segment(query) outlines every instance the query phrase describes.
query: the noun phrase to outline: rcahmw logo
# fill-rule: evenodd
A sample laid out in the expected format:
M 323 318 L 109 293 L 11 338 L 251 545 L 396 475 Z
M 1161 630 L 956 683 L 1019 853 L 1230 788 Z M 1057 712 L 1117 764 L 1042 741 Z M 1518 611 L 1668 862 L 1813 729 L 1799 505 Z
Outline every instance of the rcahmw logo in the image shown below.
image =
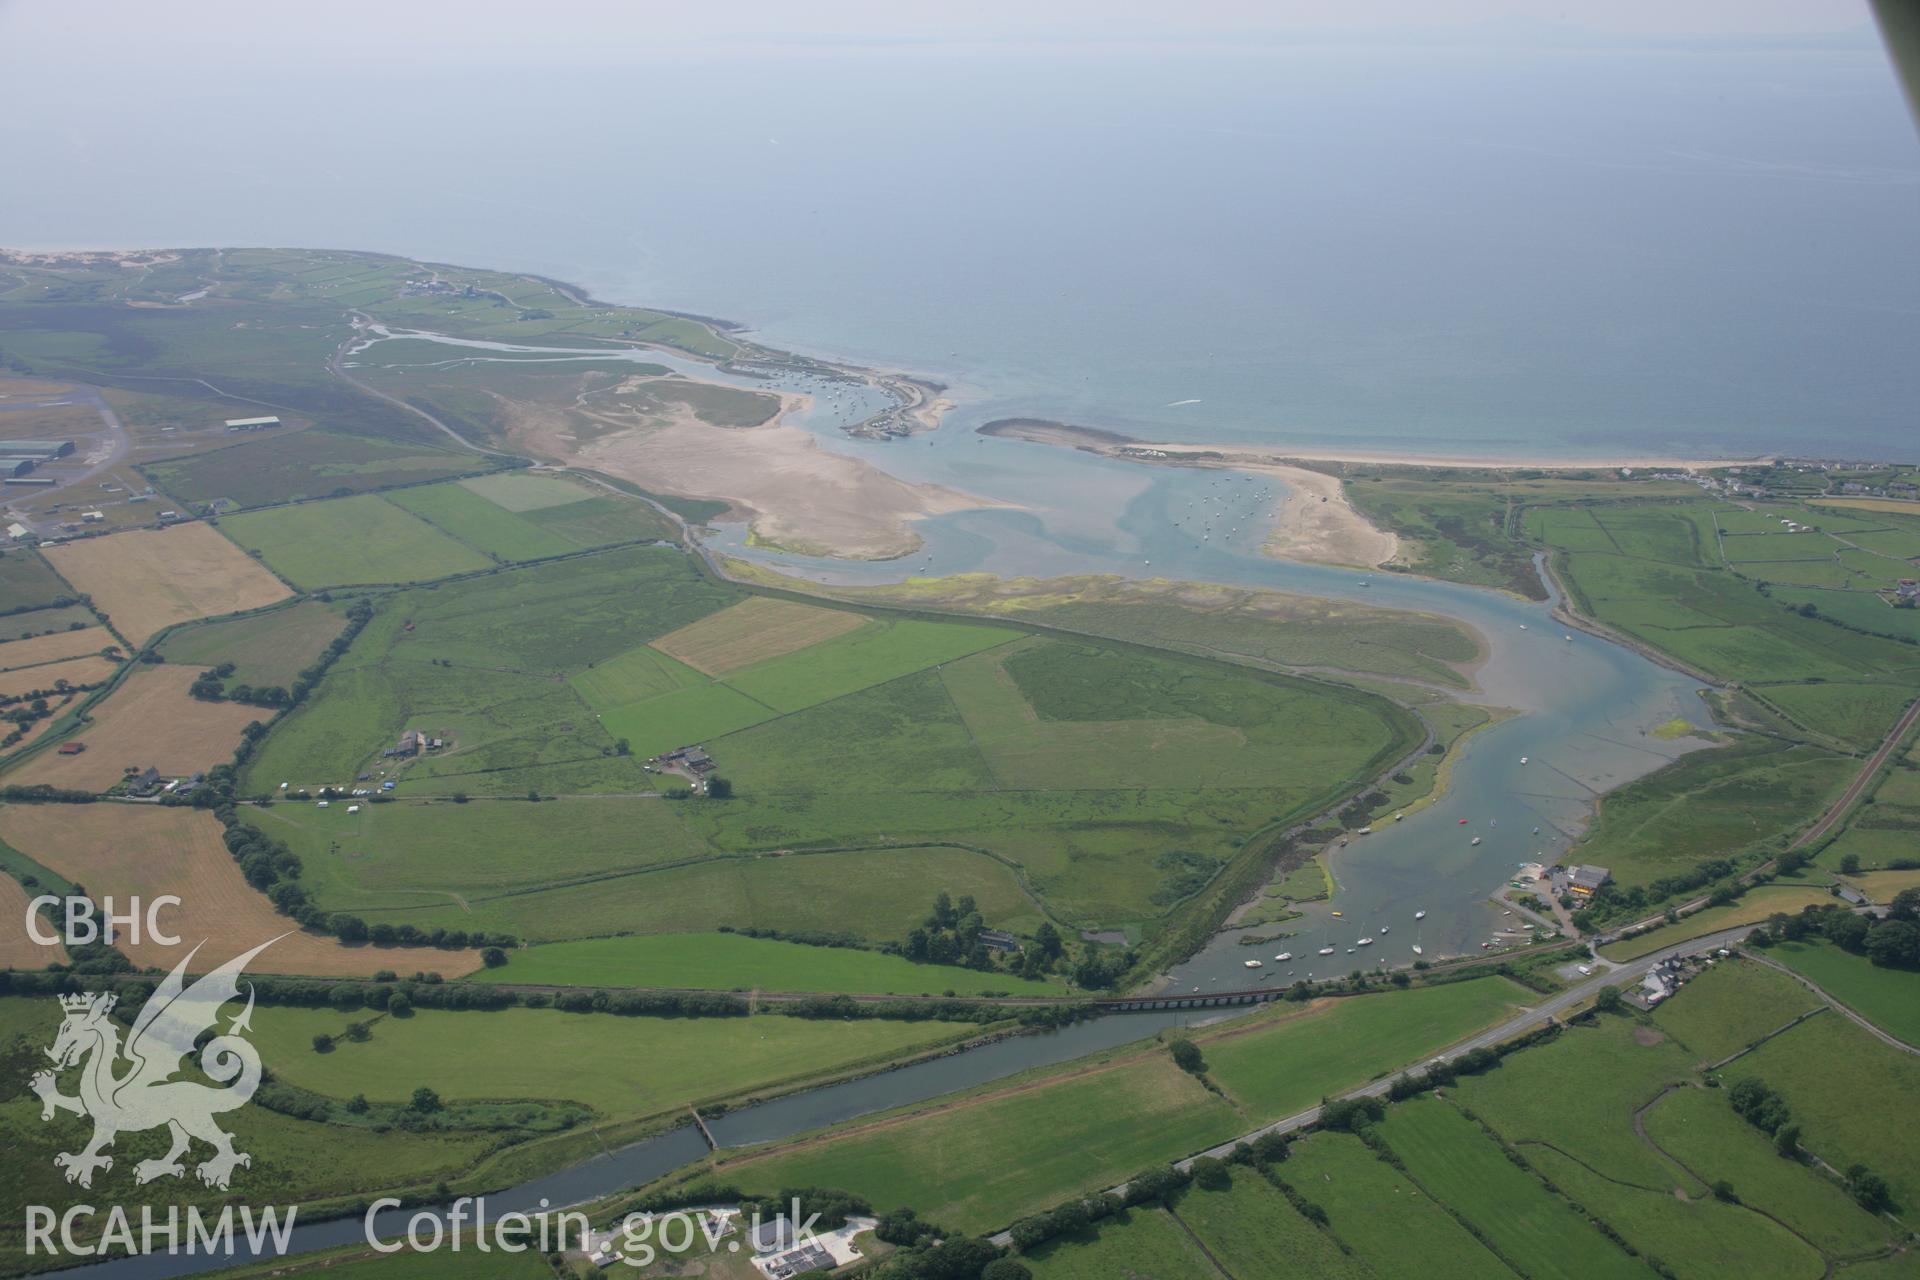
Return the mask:
M 52 1160 L 70 1182 L 91 1189 L 97 1174 L 113 1170 L 114 1157 L 106 1152 L 120 1134 L 166 1127 L 171 1143 L 165 1154 L 133 1165 L 134 1184 L 184 1177 L 196 1141 L 213 1150 L 193 1171 L 206 1187 L 228 1190 L 235 1170 L 252 1164 L 215 1118 L 246 1105 L 261 1081 L 258 1051 L 241 1034 L 249 1030 L 254 995 L 249 984 L 245 1006 L 220 1034 L 221 1007 L 240 996 L 239 978 L 246 965 L 277 938 L 233 958 L 188 986 L 184 975 L 199 947 L 189 953 L 148 997 L 122 1043 L 119 1025 L 109 1017 L 118 997 L 94 991 L 58 997 L 64 1017 L 52 1046 L 45 1052 L 55 1065 L 32 1076 L 29 1087 L 41 1100 L 43 1122 L 65 1111 L 93 1120 L 93 1136 L 80 1150 L 57 1153 Z M 231 1205 L 210 1221 L 195 1208 L 140 1209 L 138 1227 L 122 1206 L 73 1205 L 62 1210 L 27 1205 L 27 1252 L 88 1256 L 109 1252 L 234 1253 L 235 1211 Z M 271 1238 L 276 1252 L 283 1251 L 297 1211 L 239 1209 L 240 1227 L 256 1252 Z M 214 1086 L 175 1078 L 190 1055 Z M 76 1095 L 60 1092 L 60 1075 L 78 1068 Z M 197 1041 L 209 1031 L 215 1033 L 195 1054 Z

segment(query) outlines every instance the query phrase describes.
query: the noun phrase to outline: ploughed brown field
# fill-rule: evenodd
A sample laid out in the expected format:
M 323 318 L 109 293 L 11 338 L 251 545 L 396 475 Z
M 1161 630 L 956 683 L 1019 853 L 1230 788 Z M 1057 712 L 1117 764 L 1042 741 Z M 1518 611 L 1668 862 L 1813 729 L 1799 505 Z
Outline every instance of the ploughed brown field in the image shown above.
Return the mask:
M 288 597 L 292 592 L 274 575 L 208 524 L 195 522 L 164 529 L 139 529 L 45 548 L 46 559 L 76 590 L 91 596 L 94 606 L 128 642 L 139 645 L 163 628 L 183 621 L 258 608 Z
M 96 902 L 109 896 L 120 909 L 134 896 L 146 900 L 171 893 L 182 903 L 162 913 L 164 931 L 179 937 L 179 945 L 163 945 L 143 936 L 137 944 L 123 938 L 115 944 L 137 966 L 171 968 L 198 944 L 192 971 L 205 971 L 264 941 L 280 939 L 249 965 L 249 971 L 324 977 L 367 976 L 387 968 L 404 975 L 421 970 L 453 978 L 481 967 L 479 951 L 342 945 L 333 939 L 302 932 L 247 883 L 222 841 L 222 827 L 204 810 L 102 802 L 85 805 L 31 804 L 0 807 L 0 841 L 85 889 Z

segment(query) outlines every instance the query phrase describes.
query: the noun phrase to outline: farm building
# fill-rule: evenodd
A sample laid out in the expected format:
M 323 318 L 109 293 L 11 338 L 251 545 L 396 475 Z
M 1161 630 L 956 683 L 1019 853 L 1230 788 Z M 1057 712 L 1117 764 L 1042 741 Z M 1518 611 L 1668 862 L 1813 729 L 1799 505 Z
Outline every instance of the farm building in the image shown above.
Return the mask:
M 678 764 L 689 769 L 698 774 L 705 774 L 717 767 L 711 757 L 700 746 L 684 746 L 658 757 L 663 763 Z
M 49 461 L 71 455 L 76 449 L 71 440 L 0 440 L 0 451 L 10 456 L 24 456 L 40 461 Z
M 1610 879 L 1610 871 L 1606 868 L 1592 865 L 1580 865 L 1572 868 L 1569 874 L 1568 887 L 1572 893 L 1581 896 L 1591 896 Z
M 1015 952 L 1021 949 L 1019 942 L 1012 934 L 1000 930 L 982 929 L 978 935 L 978 943 L 991 949 L 1007 952 Z
M 228 431 L 242 432 L 276 428 L 281 425 L 281 420 L 276 416 L 261 417 L 226 420 L 224 424 Z
M 451 739 L 440 736 L 430 736 L 420 730 L 407 730 L 401 737 L 396 746 L 383 752 L 383 757 L 387 758 L 419 756 L 430 750 L 439 750 L 451 745 Z
M 128 795 L 142 796 L 159 788 L 163 781 L 162 776 L 156 768 L 150 766 L 144 769 L 130 772 L 125 779 L 125 788 Z
M 23 477 L 30 474 L 34 469 L 38 460 L 31 457 L 16 455 L 0 455 L 0 475 L 9 478 Z
M 6 531 L 9 537 L 15 540 L 21 540 L 30 536 L 31 532 L 27 527 L 22 524 L 16 522 L 8 525 Z
M 57 749 L 57 754 L 69 756 L 81 754 L 87 749 L 83 741 L 74 740 L 61 744 Z

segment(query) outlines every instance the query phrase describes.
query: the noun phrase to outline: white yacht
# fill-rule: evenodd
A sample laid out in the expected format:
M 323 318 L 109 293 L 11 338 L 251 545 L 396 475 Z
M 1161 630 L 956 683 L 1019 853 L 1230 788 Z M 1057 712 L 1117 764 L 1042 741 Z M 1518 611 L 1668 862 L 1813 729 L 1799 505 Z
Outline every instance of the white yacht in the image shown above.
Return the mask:
M 1424 909 L 1415 911 L 1414 918 L 1416 921 L 1424 919 L 1427 913 Z

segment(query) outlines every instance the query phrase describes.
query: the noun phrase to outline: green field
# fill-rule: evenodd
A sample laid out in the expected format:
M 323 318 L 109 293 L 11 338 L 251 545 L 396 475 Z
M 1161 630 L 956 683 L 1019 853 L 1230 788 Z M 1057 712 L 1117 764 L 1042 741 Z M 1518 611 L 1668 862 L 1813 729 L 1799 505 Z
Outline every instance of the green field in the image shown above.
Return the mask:
M 416 1186 L 427 1192 L 435 1180 L 456 1175 L 494 1147 L 498 1136 L 479 1133 L 422 1133 L 390 1132 L 298 1120 L 255 1104 L 223 1117 L 221 1123 L 253 1160 L 234 1183 L 255 1204 L 283 1204 L 366 1195 L 368 1169 L 379 1169 L 382 1189 Z M 51 997 L 0 997 L 0 1140 L 10 1154 L 0 1175 L 0 1192 L 10 1204 L 70 1205 L 80 1193 L 66 1181 L 52 1159 L 57 1152 L 79 1150 L 93 1127 L 87 1119 L 64 1114 L 51 1124 L 40 1120 L 40 1104 L 28 1089 L 27 1077 L 46 1063 L 41 1050 L 52 1042 L 61 1014 Z M 161 1156 L 168 1145 L 165 1130 L 122 1133 L 112 1149 L 116 1164 L 104 1186 L 96 1180 L 94 1195 L 110 1194 L 138 1220 L 138 1205 L 152 1204 L 163 1221 L 167 1204 L 194 1204 L 216 1215 L 231 1193 L 205 1187 L 197 1178 L 161 1179 L 139 1188 L 128 1172 L 138 1160 Z M 19 1218 L 0 1223 L 0 1247 L 19 1258 L 24 1250 Z
M 856 949 L 813 946 L 728 933 L 677 933 L 660 935 L 593 939 L 549 944 L 512 953 L 509 965 L 477 975 L 480 980 L 578 986 L 620 986 L 698 989 L 875 993 L 976 995 L 989 992 L 1022 995 L 1059 994 L 1066 989 L 1059 981 L 1028 981 L 1012 975 L 986 973 L 948 965 L 917 964 L 893 955 Z
M 862 628 L 791 654 L 729 673 L 725 681 L 739 692 L 782 713 L 797 711 L 1015 639 L 1018 633 L 1006 629 L 968 624 L 889 620 Z
M 318 784 L 350 779 L 409 726 L 452 731 L 456 748 L 408 767 L 407 787 L 436 793 L 523 794 L 531 787 L 554 793 L 637 792 L 652 789 L 637 760 L 614 756 L 614 744 L 564 678 L 735 600 L 735 593 L 701 578 L 677 550 L 624 549 L 382 597 L 379 612 L 309 701 L 275 727 L 242 781 L 246 792 L 273 792 L 282 780 Z M 414 519 L 383 502 L 399 519 Z
M 328 645 L 346 626 L 339 609 L 309 599 L 295 604 L 242 618 L 194 625 L 172 631 L 158 648 L 163 659 L 207 668 L 231 661 L 237 668 L 227 683 L 290 687 L 298 674 L 316 661 Z
M 1574 1216 L 1567 1205 L 1507 1158 L 1500 1145 L 1457 1109 L 1437 1099 L 1425 1098 L 1394 1105 L 1378 1131 L 1426 1193 L 1437 1197 L 1485 1234 L 1526 1275 L 1541 1280 L 1646 1279 L 1654 1273 Z
M 628 740 L 634 753 L 641 757 L 651 757 L 687 745 L 711 741 L 775 718 L 780 713 L 727 685 L 715 682 L 676 689 L 643 701 L 599 713 L 598 718 L 609 737 Z
M 518 1008 L 487 1012 L 416 1010 L 406 1018 L 380 1017 L 365 1042 L 341 1040 L 327 1053 L 314 1052 L 315 1034 L 343 1035 L 348 1022 L 372 1017 L 364 1011 L 349 1015 L 327 1009 L 257 1008 L 253 1039 L 280 1079 L 332 1097 L 366 1096 L 372 1102 L 404 1102 L 423 1084 L 449 1102 L 532 1100 L 583 1105 L 603 1119 L 618 1120 L 661 1113 L 759 1090 L 956 1039 L 963 1028 L 941 1022 L 819 1021 L 774 1015 L 724 1018 L 650 1018 Z
M 720 1173 L 753 1186 L 822 1185 L 849 1188 L 880 1202 L 909 1204 L 936 1221 L 955 1222 L 970 1230 L 997 1227 L 1077 1193 L 1110 1185 L 1149 1163 L 1196 1151 L 1426 1055 L 1494 1018 L 1517 989 L 1499 978 L 1339 1001 L 1331 1009 L 1293 1016 L 1261 1014 L 1194 1035 L 1225 1097 L 1209 1092 L 1174 1065 L 1163 1050 L 1125 1051 L 1111 1065 L 1044 1072 L 1029 1086 L 996 1087 L 954 1103 L 721 1164 Z
M 343 806 L 277 805 L 265 811 L 242 809 L 243 819 L 289 844 L 303 862 L 303 885 L 326 909 L 433 926 L 507 931 L 532 940 L 583 938 L 625 931 L 676 933 L 752 928 L 852 933 L 875 941 L 899 941 L 927 915 L 936 892 L 975 897 L 987 925 L 1030 935 L 1043 918 L 1010 869 L 986 855 L 951 847 L 811 853 L 786 857 L 715 855 L 685 804 L 609 797 L 545 802 L 475 801 L 466 805 L 397 803 L 369 806 L 349 815 Z
M 1817 1280 L 1826 1273 L 1826 1261 L 1815 1249 L 1778 1224 L 1748 1208 L 1718 1201 L 1699 1188 L 1683 1198 L 1666 1189 L 1610 1181 L 1551 1148 L 1524 1146 L 1525 1157 L 1566 1196 L 1612 1226 L 1644 1256 L 1659 1259 L 1680 1280 L 1720 1280 L 1729 1275 L 1778 1280 Z
M 1724 1091 L 1691 1088 L 1675 1090 L 1647 1113 L 1644 1123 L 1650 1139 L 1689 1169 L 1712 1171 L 1730 1181 L 1741 1202 L 1776 1218 L 1824 1252 L 1839 1256 L 1859 1256 L 1885 1247 L 1890 1234 L 1885 1225 L 1859 1207 L 1836 1181 L 1797 1161 L 1783 1159 L 1774 1152 L 1767 1135 L 1737 1115 L 1728 1104 Z
M 1822 1013 L 1729 1065 L 1724 1073 L 1729 1081 L 1758 1076 L 1787 1099 L 1795 1122 L 1803 1127 L 1802 1145 L 1840 1169 L 1863 1162 L 1886 1177 L 1903 1212 L 1920 1201 L 1920 1151 L 1909 1139 L 1905 1125 L 1889 1124 L 1887 1119 L 1904 1113 L 1920 1085 L 1920 1058 L 1888 1047 L 1839 1015 Z
M 427 521 L 465 545 L 499 561 L 525 561 L 566 554 L 579 549 L 573 542 L 549 531 L 462 485 L 457 482 L 396 490 L 386 496 L 387 500 Z
M 222 498 L 245 508 L 461 476 L 491 469 L 492 461 L 419 443 L 400 443 L 364 435 L 313 429 L 245 440 L 226 447 L 171 460 L 145 464 L 143 469 L 161 489 L 195 505 Z
M 1818 998 L 1790 978 L 1766 966 L 1730 957 L 1694 979 L 1685 989 L 1685 998 L 1663 1002 L 1652 1014 L 1652 1022 L 1693 1053 L 1696 1063 L 1718 1062 L 1820 1005 Z
M 370 769 L 402 797 L 643 795 L 665 784 L 641 765 L 653 753 L 701 742 L 735 786 L 732 800 L 680 802 L 664 822 L 713 856 L 835 849 L 899 848 L 901 868 L 914 866 L 914 849 L 974 848 L 1014 869 L 1063 921 L 1129 923 L 1161 917 L 1203 888 L 1256 831 L 1331 802 L 1415 741 L 1417 721 L 1373 695 L 1181 657 L 1027 637 L 1005 627 L 887 619 L 711 680 L 645 645 L 743 597 L 697 575 L 678 551 L 629 548 L 380 597 L 377 614 L 310 700 L 277 725 L 240 780 L 243 795 L 349 782 Z M 529 938 L 575 937 L 650 929 L 709 930 L 720 924 L 866 930 L 898 940 L 897 908 L 869 924 L 856 913 L 799 906 L 805 925 L 786 926 L 762 889 L 797 872 L 698 867 L 586 886 L 572 878 L 637 870 L 625 832 L 592 828 L 611 808 L 556 816 L 559 850 L 544 892 L 505 893 L 483 874 L 488 855 L 393 855 L 363 841 L 314 878 L 329 909 L 403 911 L 417 924 L 444 924 L 450 907 Z M 452 739 L 452 747 L 396 765 L 378 755 L 409 727 Z M 413 870 L 401 899 L 375 880 L 400 862 Z M 847 890 L 868 903 L 898 891 L 890 872 L 876 888 Z
M 876 587 L 839 588 L 836 597 L 953 610 L 1016 624 L 1025 619 L 1081 634 L 1211 657 L 1231 656 L 1249 665 L 1330 669 L 1465 688 L 1468 682 L 1457 666 L 1475 659 L 1480 647 L 1467 632 L 1443 618 L 1367 607 L 1344 601 L 1212 584 L 1130 580 L 1101 576 L 1048 579 L 1003 579 L 992 574 L 975 573 Z M 752 565 L 735 568 L 764 575 Z
M 635 702 L 706 682 L 709 677 L 647 646 L 640 646 L 595 665 L 571 678 L 571 683 L 590 707 L 601 710 Z
M 377 495 L 360 496 L 274 508 L 225 517 L 219 527 L 241 547 L 263 559 L 272 569 L 303 589 L 356 584 L 425 581 L 487 568 L 494 562 Z
M 1595 1029 L 1571 1028 L 1551 1044 L 1513 1056 L 1497 1072 L 1464 1081 L 1449 1095 L 1485 1121 L 1572 1200 L 1610 1225 L 1643 1254 L 1659 1259 L 1688 1280 L 1726 1275 L 1729 1268 L 1756 1275 L 1797 1278 L 1820 1276 L 1824 1261 L 1815 1249 L 1754 1211 L 1714 1200 L 1703 1180 L 1730 1178 L 1738 1185 L 1740 1166 L 1731 1162 L 1699 1168 L 1696 1174 L 1675 1164 L 1635 1131 L 1634 1114 L 1672 1085 L 1691 1082 L 1690 1054 L 1670 1040 L 1639 1035 L 1631 1020 L 1614 1016 Z
M 1161 1051 L 1093 1073 L 1056 1075 L 1038 1088 L 1001 1087 L 951 1106 L 938 1106 L 903 1118 L 856 1125 L 821 1140 L 720 1160 L 716 1176 L 755 1192 L 789 1186 L 826 1186 L 850 1190 L 877 1203 L 911 1205 L 928 1219 L 973 1233 L 994 1229 L 1073 1195 L 1102 1189 L 1157 1161 L 1228 1139 L 1244 1125 L 1233 1109 L 1180 1069 Z
M 1444 1280 L 1472 1280 L 1516 1274 L 1432 1199 L 1406 1184 L 1406 1177 L 1376 1157 L 1356 1136 L 1322 1131 L 1293 1144 L 1291 1156 L 1277 1171 L 1283 1179 L 1328 1213 L 1330 1229 L 1381 1277 L 1423 1276 Z
M 1218 1034 L 1195 1033 L 1208 1063 L 1208 1073 L 1248 1115 L 1276 1120 L 1311 1107 L 1319 1100 L 1365 1082 L 1378 1073 L 1412 1063 L 1503 1018 L 1533 997 L 1504 978 L 1490 977 L 1435 986 L 1338 1000 L 1323 1012 L 1299 1017 L 1285 1007 L 1234 1024 Z
M 77 599 L 77 594 L 52 569 L 37 551 L 27 547 L 12 547 L 0 553 L 0 607 L 8 610 L 28 608 L 41 609 L 58 603 Z
M 0 643 L 74 629 L 76 623 L 83 627 L 96 625 L 98 620 L 86 606 L 74 605 L 32 609 L 21 613 L 0 615 Z
M 1052 1241 L 1023 1258 L 1037 1280 L 1111 1280 L 1121 1276 L 1133 1280 L 1212 1280 L 1219 1275 L 1183 1229 L 1163 1208 L 1136 1208 L 1101 1222 L 1087 1237 Z
M 1911 1045 L 1920 1046 L 1920 976 L 1908 971 L 1878 967 L 1862 955 L 1853 954 L 1825 941 L 1779 943 L 1766 954 L 1809 978 L 1836 999 L 1892 1035 Z
M 1633 887 L 1687 869 L 1708 858 L 1731 857 L 1752 861 L 1754 850 L 1774 849 L 1806 827 L 1837 796 L 1858 769 L 1858 762 L 1814 746 L 1795 745 L 1770 738 L 1745 737 L 1728 746 L 1692 753 L 1603 797 L 1593 831 L 1577 846 L 1578 860 L 1608 867 L 1619 884 Z
M 1178 1197 L 1173 1212 L 1232 1277 L 1303 1275 L 1319 1280 L 1370 1280 L 1378 1274 L 1353 1254 L 1342 1250 L 1334 1232 L 1314 1225 L 1293 1208 L 1281 1192 L 1254 1170 L 1236 1166 L 1230 1170 L 1230 1186 L 1221 1192 L 1191 1186 Z
M 1607 1179 L 1670 1191 L 1702 1189 L 1637 1138 L 1632 1127 L 1633 1112 L 1659 1095 L 1666 1085 L 1691 1079 L 1692 1056 L 1671 1040 L 1648 1037 L 1654 1043 L 1641 1043 L 1628 1019 L 1608 1016 L 1597 1027 L 1571 1026 L 1551 1043 L 1509 1057 L 1497 1071 L 1463 1080 L 1449 1093 L 1532 1159 L 1539 1144 L 1550 1144 Z

